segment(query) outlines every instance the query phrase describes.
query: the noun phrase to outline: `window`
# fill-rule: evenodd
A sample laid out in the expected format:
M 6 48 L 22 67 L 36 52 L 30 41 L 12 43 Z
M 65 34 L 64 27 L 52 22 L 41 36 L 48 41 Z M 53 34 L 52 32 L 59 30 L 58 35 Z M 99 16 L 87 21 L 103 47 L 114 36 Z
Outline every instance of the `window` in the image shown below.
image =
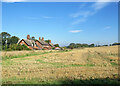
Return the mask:
M 34 43 L 32 43 L 33 48 L 34 47 Z

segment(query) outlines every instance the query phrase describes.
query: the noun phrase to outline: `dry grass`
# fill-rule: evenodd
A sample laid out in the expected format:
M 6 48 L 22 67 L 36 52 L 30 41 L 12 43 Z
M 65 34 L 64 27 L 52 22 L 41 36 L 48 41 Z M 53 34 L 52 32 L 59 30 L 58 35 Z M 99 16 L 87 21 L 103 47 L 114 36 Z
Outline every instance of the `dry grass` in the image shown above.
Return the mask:
M 45 53 L 45 54 L 39 54 L 35 56 L 27 56 L 23 58 L 15 58 L 11 59 L 3 60 L 2 65 L 3 74 L 2 75 L 3 79 L 3 83 L 9 82 L 12 83 L 39 83 L 56 81 L 62 79 L 68 79 L 72 80 L 79 79 L 85 80 L 86 79 L 107 78 L 115 78 L 117 77 L 118 69 L 117 64 L 118 66 L 118 60 L 117 53 L 118 55 L 118 50 L 117 46 L 112 46 L 110 47 L 101 47 L 91 48 L 79 49 L 75 49 L 71 51 L 67 52 L 63 51 L 58 52 L 54 51 L 20 51 L 8 52 L 5 54 L 6 52 L 3 52 L 3 59 L 5 56 L 16 55 L 21 55 L 31 53 Z M 44 52 L 48 52 L 50 53 L 46 53 Z

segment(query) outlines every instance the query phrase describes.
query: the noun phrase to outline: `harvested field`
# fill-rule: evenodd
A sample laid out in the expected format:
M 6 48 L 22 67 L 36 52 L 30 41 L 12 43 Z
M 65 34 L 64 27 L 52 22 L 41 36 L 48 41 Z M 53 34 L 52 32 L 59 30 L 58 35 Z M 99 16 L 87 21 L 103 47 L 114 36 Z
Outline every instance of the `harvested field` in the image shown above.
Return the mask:
M 110 47 L 99 47 L 91 48 L 77 49 L 61 51 L 43 51 L 45 50 L 39 51 L 18 51 L 2 52 L 2 56 L 3 60 L 2 63 L 2 71 L 3 71 L 2 75 L 3 81 L 1 82 L 8 84 L 8 83 L 15 84 L 29 84 L 27 83 L 36 84 L 57 84 L 68 83 L 72 82 L 72 84 L 76 81 L 75 83 L 83 83 L 84 81 L 89 83 L 92 78 L 93 82 L 90 83 L 103 83 L 104 78 L 107 81 L 104 83 L 109 83 L 111 80 L 111 83 L 116 83 L 120 84 L 116 79 L 118 78 L 117 73 L 118 75 L 118 46 L 112 46 Z M 94 81 L 94 80 L 98 80 L 99 81 Z

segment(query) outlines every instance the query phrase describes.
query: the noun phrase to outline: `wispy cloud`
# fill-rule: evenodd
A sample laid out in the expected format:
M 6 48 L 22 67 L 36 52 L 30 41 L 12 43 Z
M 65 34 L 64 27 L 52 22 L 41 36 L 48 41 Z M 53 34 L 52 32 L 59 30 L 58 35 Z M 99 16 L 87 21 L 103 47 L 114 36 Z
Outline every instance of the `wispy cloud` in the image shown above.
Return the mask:
M 2 0 L 2 2 L 22 2 L 27 0 Z
M 35 17 L 24 17 L 27 19 L 33 20 L 37 20 L 41 18 Z
M 86 18 L 81 18 L 79 19 L 75 20 L 77 21 L 72 22 L 72 25 L 74 25 L 84 22 L 86 22 Z
M 80 5 L 80 9 L 86 6 L 86 3 L 84 3 Z
M 108 5 L 109 1 L 112 1 L 110 0 L 106 0 L 108 2 L 104 2 L 105 0 L 99 0 L 91 6 L 95 11 L 97 11 L 103 8 Z
M 75 21 L 72 23 L 73 25 L 78 24 L 82 22 L 88 21 L 87 20 L 87 18 L 94 15 L 100 10 L 106 6 L 107 6 L 109 2 L 100 2 L 103 0 L 98 0 L 98 1 L 94 3 L 89 7 L 87 7 L 91 10 L 87 11 L 89 10 L 83 11 L 79 11 L 70 15 L 72 18 L 77 18 L 76 21 Z M 106 1 L 110 1 L 112 0 L 108 0 Z M 82 17 L 82 18 L 81 19 L 81 17 Z
M 42 18 L 47 19 L 55 18 L 54 17 L 46 16 L 41 16 L 39 17 L 24 17 L 27 19 L 34 20 L 38 20 Z
M 70 15 L 71 17 L 76 18 L 80 16 L 85 17 L 89 17 L 87 16 L 91 14 L 91 12 L 89 11 L 81 11 Z
M 54 17 L 46 16 L 42 16 L 42 18 L 44 18 L 49 19 Z
M 82 32 L 84 30 L 72 30 L 68 32 L 75 33 Z
M 112 27 L 110 26 L 106 26 L 104 29 L 104 30 L 109 29 Z

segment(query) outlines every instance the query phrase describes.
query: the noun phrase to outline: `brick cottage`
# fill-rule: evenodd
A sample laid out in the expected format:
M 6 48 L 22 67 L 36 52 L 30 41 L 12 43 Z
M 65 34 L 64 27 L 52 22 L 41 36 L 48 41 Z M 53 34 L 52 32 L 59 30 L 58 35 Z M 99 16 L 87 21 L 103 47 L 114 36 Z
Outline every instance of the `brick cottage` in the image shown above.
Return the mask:
M 51 40 L 49 40 L 49 43 L 48 43 L 44 41 L 44 37 L 42 37 L 42 40 L 39 36 L 39 40 L 32 40 L 30 39 L 30 35 L 27 35 L 27 39 L 25 39 L 19 40 L 17 44 L 19 44 L 24 45 L 22 44 L 26 45 L 29 49 L 41 50 L 42 49 L 49 50 L 53 47 L 55 46 L 51 43 Z

